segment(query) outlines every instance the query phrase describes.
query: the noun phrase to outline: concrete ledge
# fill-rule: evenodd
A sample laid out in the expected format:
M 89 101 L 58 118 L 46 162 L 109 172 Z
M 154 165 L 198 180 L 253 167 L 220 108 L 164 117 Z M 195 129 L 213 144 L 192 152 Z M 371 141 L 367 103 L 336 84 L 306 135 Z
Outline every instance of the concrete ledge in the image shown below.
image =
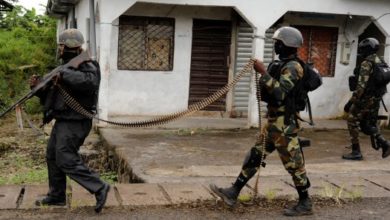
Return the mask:
M 166 191 L 170 199 L 173 204 L 177 204 L 192 203 L 216 199 L 210 193 L 203 185 L 199 184 L 172 184 L 164 183 L 166 184 L 161 184 L 162 188 Z
M 17 207 L 17 202 L 20 195 L 22 191 L 22 186 L 0 186 L 0 209 L 16 209 Z
M 161 188 L 156 184 L 117 184 L 116 187 L 118 191 L 119 196 L 123 206 L 148 206 L 163 205 L 167 205 L 172 204 L 165 195 Z
M 47 195 L 48 190 L 48 186 L 46 185 L 27 185 L 29 186 L 25 186 L 25 190 L 21 201 L 22 201 L 19 207 L 19 209 L 27 210 L 34 209 L 65 209 L 68 207 L 66 206 L 36 206 L 35 203 L 36 200 L 43 197 Z
M 72 195 L 71 208 L 86 207 L 84 206 L 93 207 L 97 204 L 96 203 L 95 195 L 88 192 L 88 191 L 78 184 L 74 182 L 72 182 Z M 120 205 L 115 195 L 115 191 L 114 187 L 111 186 L 106 203 L 105 207 L 115 207 Z

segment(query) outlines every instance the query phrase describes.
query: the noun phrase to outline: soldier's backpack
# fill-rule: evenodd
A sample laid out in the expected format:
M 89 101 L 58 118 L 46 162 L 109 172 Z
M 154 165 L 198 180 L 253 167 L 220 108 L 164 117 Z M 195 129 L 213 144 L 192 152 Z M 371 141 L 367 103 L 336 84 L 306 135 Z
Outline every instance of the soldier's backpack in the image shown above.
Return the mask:
M 289 98 L 285 99 L 286 111 L 286 115 L 285 119 L 288 120 L 289 116 L 297 112 L 305 110 L 307 108 L 309 115 L 310 120 L 308 123 L 312 125 L 314 124 L 313 122 L 310 101 L 308 95 L 308 93 L 317 89 L 322 85 L 322 78 L 318 70 L 313 67 L 313 64 L 306 63 L 301 60 L 297 58 L 297 60 L 303 68 L 304 72 L 303 76 L 297 83 L 292 91 L 288 94 Z M 268 71 L 275 79 L 279 80 L 280 76 L 280 71 L 288 61 L 275 61 L 268 67 Z M 263 89 L 262 92 L 264 91 L 264 94 L 262 94 L 262 100 L 270 104 L 277 105 L 277 103 L 272 103 L 272 100 L 266 92 Z M 299 118 L 300 120 L 304 121 L 303 119 Z
M 368 81 L 368 87 L 373 89 L 374 94 L 378 97 L 382 97 L 387 91 L 386 87 L 387 85 L 390 81 L 390 68 L 388 64 L 382 60 L 382 62 L 374 64 L 374 67 L 373 74 Z
M 291 109 L 295 112 L 303 111 L 303 110 L 307 109 L 309 116 L 310 121 L 308 122 L 310 125 L 314 125 L 313 121 L 310 101 L 308 93 L 313 91 L 319 88 L 322 84 L 322 79 L 321 75 L 317 69 L 313 65 L 313 63 L 306 63 L 299 59 L 297 60 L 303 68 L 304 74 L 302 78 L 298 82 L 295 86 L 293 90 L 291 95 L 294 96 L 294 103 L 292 103 Z M 300 120 L 304 121 L 303 119 L 299 118 Z M 288 105 L 286 108 L 289 109 Z
M 387 92 L 387 85 L 390 81 L 390 68 L 387 63 L 382 60 L 381 61 L 380 63 L 375 63 L 371 61 L 373 69 L 372 75 L 370 76 L 365 89 L 364 93 L 373 96 L 380 98 Z M 349 87 L 350 91 L 355 91 L 357 88 L 358 81 L 360 69 L 355 67 L 353 75 L 349 77 Z M 382 103 L 387 113 L 387 108 L 382 98 Z

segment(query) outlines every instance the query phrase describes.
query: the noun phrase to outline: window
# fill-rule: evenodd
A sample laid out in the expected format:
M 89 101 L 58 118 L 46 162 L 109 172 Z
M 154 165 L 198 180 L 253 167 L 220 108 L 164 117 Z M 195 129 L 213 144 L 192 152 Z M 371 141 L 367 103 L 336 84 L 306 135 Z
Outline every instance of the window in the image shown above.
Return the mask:
M 298 55 L 303 61 L 308 62 L 314 63 L 314 66 L 318 69 L 322 76 L 329 77 L 333 77 L 335 72 L 336 55 L 337 49 L 338 28 L 328 27 L 306 26 L 296 26 L 301 32 L 303 36 L 304 40 L 304 44 L 298 51 Z
M 141 17 L 133 16 L 121 16 L 119 19 L 119 27 L 118 64 L 118 69 L 123 70 L 145 70 L 168 71 L 173 69 L 174 34 L 174 19 L 170 18 Z

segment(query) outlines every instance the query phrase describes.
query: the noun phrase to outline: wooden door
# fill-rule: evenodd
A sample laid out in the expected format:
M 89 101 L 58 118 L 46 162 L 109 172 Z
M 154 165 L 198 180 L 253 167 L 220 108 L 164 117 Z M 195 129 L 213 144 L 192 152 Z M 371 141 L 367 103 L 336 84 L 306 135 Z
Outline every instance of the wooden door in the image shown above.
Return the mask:
M 193 36 L 191 60 L 190 80 L 189 101 L 189 105 L 197 102 L 209 96 L 228 83 L 228 73 L 229 69 L 231 36 L 231 21 L 201 20 L 194 20 L 193 25 Z M 226 96 L 224 96 L 204 109 L 204 110 L 213 111 L 226 111 Z

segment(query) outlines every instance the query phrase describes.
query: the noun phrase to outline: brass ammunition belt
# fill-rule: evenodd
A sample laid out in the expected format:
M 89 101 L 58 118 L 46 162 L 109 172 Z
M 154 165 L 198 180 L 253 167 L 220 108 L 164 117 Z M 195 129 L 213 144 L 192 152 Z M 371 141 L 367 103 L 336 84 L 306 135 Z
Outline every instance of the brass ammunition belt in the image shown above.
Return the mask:
M 113 125 L 125 127 L 147 127 L 159 125 L 164 124 L 177 119 L 198 111 L 204 108 L 214 102 L 227 93 L 230 89 L 234 87 L 241 78 L 247 73 L 252 71 L 254 60 L 251 58 L 241 71 L 236 75 L 232 81 L 214 93 L 210 96 L 196 103 L 189 105 L 187 110 L 185 110 L 170 114 L 162 116 L 160 116 L 147 120 L 132 122 L 124 122 L 112 121 L 99 118 L 93 114 L 88 111 L 83 107 L 64 89 L 59 85 L 57 85 L 60 93 L 63 97 L 66 104 L 73 110 L 86 117 L 91 119 L 95 118 L 96 119 Z

